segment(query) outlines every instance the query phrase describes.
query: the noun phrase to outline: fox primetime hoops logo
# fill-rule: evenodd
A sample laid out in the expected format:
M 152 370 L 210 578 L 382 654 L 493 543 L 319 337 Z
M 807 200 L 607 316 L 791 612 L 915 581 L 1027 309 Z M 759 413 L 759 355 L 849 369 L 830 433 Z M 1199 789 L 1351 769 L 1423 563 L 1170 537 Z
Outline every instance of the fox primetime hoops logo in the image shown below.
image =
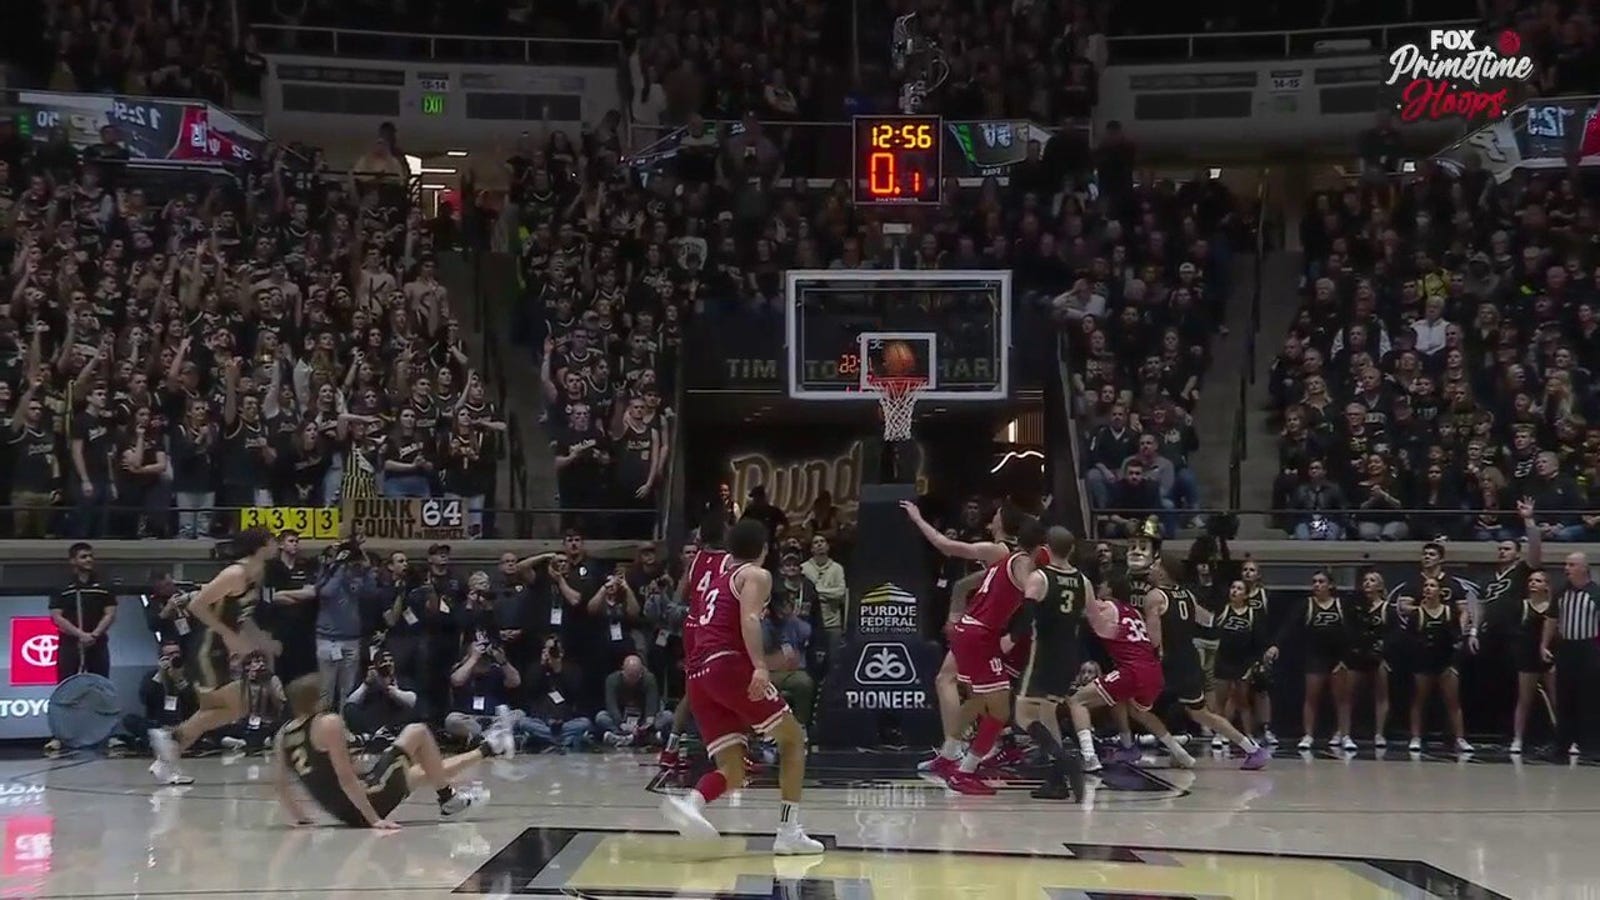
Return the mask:
M 1426 47 L 1414 42 L 1394 49 L 1388 58 L 1389 73 L 1384 86 L 1402 123 L 1410 123 L 1459 119 L 1471 124 L 1494 121 L 1505 115 L 1516 102 L 1512 89 L 1532 76 L 1535 62 L 1522 52 L 1522 37 L 1510 28 L 1493 35 L 1468 29 L 1434 29 L 1429 32 Z

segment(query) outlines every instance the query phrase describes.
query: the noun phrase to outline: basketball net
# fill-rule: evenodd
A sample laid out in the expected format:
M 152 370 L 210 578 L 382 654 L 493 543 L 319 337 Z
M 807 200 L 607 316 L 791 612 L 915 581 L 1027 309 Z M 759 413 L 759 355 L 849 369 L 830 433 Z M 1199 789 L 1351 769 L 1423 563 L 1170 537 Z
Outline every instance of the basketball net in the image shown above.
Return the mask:
M 914 408 L 918 396 L 927 383 L 925 378 L 907 377 L 870 377 L 868 384 L 878 395 L 883 421 L 883 434 L 886 441 L 897 442 L 911 440 Z

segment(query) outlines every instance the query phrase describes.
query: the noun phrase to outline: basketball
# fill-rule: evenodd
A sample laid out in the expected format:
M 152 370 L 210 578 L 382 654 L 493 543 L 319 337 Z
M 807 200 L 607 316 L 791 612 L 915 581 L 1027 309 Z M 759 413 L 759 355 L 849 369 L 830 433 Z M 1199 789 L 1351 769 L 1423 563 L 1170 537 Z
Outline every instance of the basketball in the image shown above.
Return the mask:
M 892 377 L 902 377 L 910 374 L 915 367 L 917 361 L 915 351 L 905 341 L 893 341 L 886 346 L 883 353 L 883 367 L 886 374 Z

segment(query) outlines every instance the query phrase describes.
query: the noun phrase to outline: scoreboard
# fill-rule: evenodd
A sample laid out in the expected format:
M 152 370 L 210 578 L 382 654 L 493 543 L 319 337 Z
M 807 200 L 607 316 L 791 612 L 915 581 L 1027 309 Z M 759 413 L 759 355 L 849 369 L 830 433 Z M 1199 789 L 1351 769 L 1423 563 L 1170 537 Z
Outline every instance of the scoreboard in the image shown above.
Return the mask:
M 858 116 L 853 119 L 853 168 L 854 202 L 859 205 L 895 204 L 936 205 L 942 202 L 943 176 L 943 129 L 940 117 L 916 115 L 884 116 Z

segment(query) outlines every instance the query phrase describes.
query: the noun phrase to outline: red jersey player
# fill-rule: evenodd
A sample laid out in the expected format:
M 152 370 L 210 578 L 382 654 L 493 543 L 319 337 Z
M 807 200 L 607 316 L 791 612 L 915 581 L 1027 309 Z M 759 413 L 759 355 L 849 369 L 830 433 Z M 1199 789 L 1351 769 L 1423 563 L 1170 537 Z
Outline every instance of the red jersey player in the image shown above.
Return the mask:
M 1157 734 L 1166 733 L 1169 749 L 1178 746 L 1150 710 L 1164 687 L 1162 668 L 1141 612 L 1133 607 L 1108 597 L 1088 598 L 1084 617 L 1104 644 L 1115 665 L 1112 671 L 1096 677 L 1072 697 L 1069 708 L 1078 739 L 1085 771 L 1096 771 L 1102 768 L 1094 747 L 1089 713 L 1095 708 L 1127 704 L 1130 716 L 1148 727 L 1153 720 L 1160 729 L 1151 728 Z
M 680 598 L 692 609 L 701 600 L 713 581 L 728 566 L 729 554 L 722 547 L 726 526 L 725 521 L 719 513 L 707 519 L 700 527 L 699 544 L 678 586 Z M 658 760 L 659 767 L 665 770 L 678 770 L 685 762 L 678 749 L 682 734 L 686 731 L 691 712 L 688 697 L 684 696 L 674 710 L 671 730 Z M 682 636 L 685 660 L 693 657 L 695 619 L 692 615 L 684 619 Z
M 660 808 L 667 819 L 685 836 L 706 839 L 718 837 L 718 832 L 704 816 L 703 808 L 730 788 L 744 784 L 745 733 L 750 729 L 769 736 L 778 743 L 781 808 L 773 849 L 779 855 L 821 854 L 823 845 L 807 836 L 798 821 L 805 760 L 805 731 L 772 684 L 765 664 L 762 625 L 771 591 L 771 574 L 758 563 L 767 554 L 767 530 L 758 520 L 744 519 L 732 527 L 728 540 L 729 561 L 691 601 L 689 613 L 694 635 L 686 664 L 688 686 L 687 699 L 716 769 L 700 778 L 688 795 L 667 797 Z
M 955 715 L 942 715 L 946 738 L 929 772 L 945 777 L 951 789 L 968 794 L 994 794 L 994 790 L 975 774 L 984 757 L 990 752 L 1011 715 L 1011 688 L 1004 657 L 1013 643 L 1006 630 L 1026 596 L 1043 597 L 1044 584 L 1030 578 L 1038 569 L 1033 555 L 1043 541 L 1043 529 L 1037 520 L 1008 505 L 998 510 L 990 528 L 999 540 L 990 542 L 964 542 L 947 537 L 925 520 L 914 501 L 904 500 L 900 505 L 929 542 L 944 555 L 990 563 L 964 614 L 946 627 L 949 650 L 945 664 L 955 666 L 957 680 L 971 695 Z M 963 754 L 960 737 L 976 718 L 977 728 L 973 741 Z M 1004 541 L 1013 538 L 1017 541 L 1017 550 Z

